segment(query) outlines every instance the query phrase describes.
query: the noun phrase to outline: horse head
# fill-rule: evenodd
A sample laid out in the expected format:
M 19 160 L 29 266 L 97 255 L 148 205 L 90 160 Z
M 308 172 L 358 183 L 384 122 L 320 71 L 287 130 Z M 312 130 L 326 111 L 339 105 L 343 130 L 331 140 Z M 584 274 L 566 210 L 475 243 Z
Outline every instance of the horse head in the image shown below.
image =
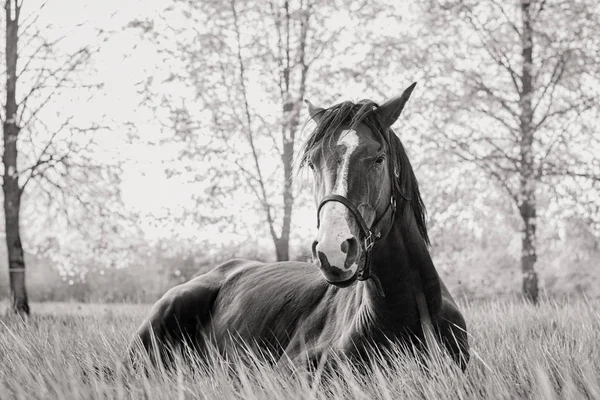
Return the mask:
M 301 165 L 309 166 L 313 173 L 313 191 L 318 210 L 318 234 L 312 245 L 313 261 L 328 282 L 337 286 L 346 286 L 357 280 L 369 279 L 369 255 L 376 241 L 388 233 L 395 221 L 397 200 L 414 202 L 420 214 L 422 206 L 415 177 L 401 142 L 390 127 L 398 118 L 414 88 L 414 83 L 400 95 L 389 100 L 380 106 L 369 100 L 363 100 L 356 103 L 344 102 L 326 109 L 315 106 L 307 101 L 310 116 L 317 123 L 317 127 L 308 140 L 302 152 Z

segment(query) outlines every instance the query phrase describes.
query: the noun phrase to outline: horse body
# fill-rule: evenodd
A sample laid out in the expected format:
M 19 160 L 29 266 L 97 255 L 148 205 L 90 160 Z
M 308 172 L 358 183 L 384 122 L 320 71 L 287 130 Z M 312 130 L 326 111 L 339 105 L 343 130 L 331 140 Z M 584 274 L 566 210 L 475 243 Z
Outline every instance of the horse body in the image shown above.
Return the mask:
M 375 347 L 386 347 L 393 343 L 423 348 L 425 341 L 411 281 L 406 279 L 409 262 L 407 254 L 401 252 L 391 255 L 375 248 L 373 271 L 379 275 L 382 283 L 383 295 L 372 281 L 358 282 L 351 288 L 342 288 L 327 284 L 312 263 L 294 262 L 263 263 L 249 260 L 232 260 L 171 290 L 154 306 L 147 319 L 141 326 L 138 335 L 147 351 L 153 353 L 151 334 L 161 344 L 175 347 L 186 339 L 200 352 L 204 350 L 207 340 L 223 354 L 239 349 L 241 343 L 276 360 L 284 356 L 296 363 L 315 364 L 327 353 L 332 352 L 345 357 L 367 359 L 371 349 Z M 458 364 L 464 368 L 468 360 L 466 326 L 450 294 L 436 275 L 428 279 L 427 299 L 439 298 L 438 304 L 428 300 L 435 332 L 443 341 Z M 388 265 L 390 258 L 398 264 L 394 274 L 387 274 L 377 268 L 381 259 Z M 170 357 L 162 353 L 163 362 Z M 174 334 L 181 331 L 182 337 Z
M 316 363 L 327 353 L 367 361 L 374 350 L 398 343 L 425 350 L 428 327 L 457 363 L 465 369 L 469 356 L 465 321 L 447 289 L 439 277 L 429 254 L 423 206 L 414 174 L 402 145 L 389 126 L 395 121 L 414 86 L 381 107 L 367 101 L 357 104 L 346 102 L 325 111 L 309 105 L 312 118 L 318 119 L 318 128 L 306 144 L 303 158 L 314 171 L 314 194 L 318 205 L 319 233 L 312 246 L 313 263 L 291 262 L 264 263 L 246 260 L 232 260 L 171 290 L 156 303 L 139 329 L 135 341 L 140 341 L 154 362 L 170 362 L 173 349 L 186 342 L 202 354 L 209 344 L 225 354 L 246 345 L 276 361 L 287 360 L 302 363 Z
M 419 321 L 414 304 L 405 299 L 404 305 L 392 296 L 380 300 L 374 286 L 370 283 L 361 283 L 352 288 L 339 288 L 326 283 L 311 263 L 284 262 L 269 264 L 247 264 L 233 274 L 225 278 L 213 306 L 213 317 L 205 327 L 206 334 L 216 346 L 226 353 L 230 346 L 238 346 L 236 342 L 251 343 L 260 338 L 259 347 L 268 350 L 277 359 L 285 352 L 285 356 L 293 360 L 307 358 L 311 361 L 318 360 L 325 353 L 331 351 L 347 356 L 362 353 L 363 347 L 382 343 L 401 336 L 410 328 L 418 332 Z M 413 308 L 412 319 L 406 311 L 400 314 L 391 311 L 400 305 Z M 265 304 L 270 304 L 267 311 Z

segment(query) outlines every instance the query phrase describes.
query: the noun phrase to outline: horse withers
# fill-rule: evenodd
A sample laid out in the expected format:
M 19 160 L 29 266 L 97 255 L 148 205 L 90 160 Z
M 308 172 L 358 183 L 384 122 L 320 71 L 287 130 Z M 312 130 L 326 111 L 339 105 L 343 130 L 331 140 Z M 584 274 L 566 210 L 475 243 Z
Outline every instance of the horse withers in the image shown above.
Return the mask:
M 154 362 L 171 363 L 173 351 L 186 343 L 202 357 L 209 346 L 223 355 L 244 345 L 268 354 L 271 360 L 288 360 L 299 363 L 317 363 L 327 351 L 351 359 L 367 361 L 373 349 L 384 349 L 395 343 L 419 349 L 432 339 L 445 347 L 456 363 L 464 369 L 470 359 L 465 321 L 455 302 L 438 275 L 429 253 L 424 207 L 414 173 L 402 143 L 390 127 L 399 116 L 414 88 L 414 83 L 400 95 L 379 106 L 371 101 L 343 102 L 326 109 L 315 107 L 307 101 L 310 116 L 318 125 L 301 150 L 301 165 L 311 168 L 314 182 L 313 192 L 317 208 L 318 235 L 312 244 L 313 262 L 277 262 L 267 263 L 238 259 L 229 261 L 208 272 L 170 290 L 155 304 L 140 327 L 130 348 L 132 354 L 140 343 Z

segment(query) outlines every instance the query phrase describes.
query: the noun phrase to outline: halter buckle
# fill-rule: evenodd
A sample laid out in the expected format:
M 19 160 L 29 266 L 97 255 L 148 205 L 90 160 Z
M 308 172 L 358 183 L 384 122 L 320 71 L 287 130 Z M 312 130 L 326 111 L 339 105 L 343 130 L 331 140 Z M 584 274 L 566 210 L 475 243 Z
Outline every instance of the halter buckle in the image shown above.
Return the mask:
M 375 239 L 372 232 L 370 231 L 368 231 L 368 233 L 364 240 L 365 250 L 366 252 L 370 252 L 375 243 Z

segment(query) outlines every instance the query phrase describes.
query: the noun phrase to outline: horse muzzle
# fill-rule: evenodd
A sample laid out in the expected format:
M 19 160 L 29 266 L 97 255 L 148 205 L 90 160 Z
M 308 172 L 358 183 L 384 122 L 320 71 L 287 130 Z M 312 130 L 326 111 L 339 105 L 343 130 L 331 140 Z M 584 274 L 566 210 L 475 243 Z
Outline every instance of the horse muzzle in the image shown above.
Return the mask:
M 327 281 L 332 284 L 339 284 L 354 280 L 358 268 L 359 252 L 359 248 L 358 241 L 353 237 L 343 240 L 326 240 L 322 241 L 316 240 L 313 242 L 312 249 L 313 262 L 321 271 Z

